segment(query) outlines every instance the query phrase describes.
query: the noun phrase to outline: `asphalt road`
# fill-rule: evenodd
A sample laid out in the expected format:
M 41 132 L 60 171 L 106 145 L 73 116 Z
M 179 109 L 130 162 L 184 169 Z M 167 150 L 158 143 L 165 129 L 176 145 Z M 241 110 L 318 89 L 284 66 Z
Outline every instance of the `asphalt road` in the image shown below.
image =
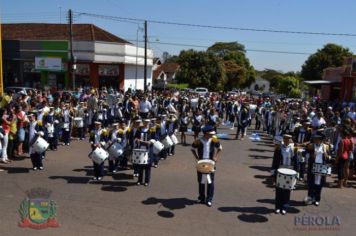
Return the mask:
M 159 168 L 152 170 L 152 179 L 149 187 L 136 186 L 131 171 L 124 171 L 111 175 L 106 175 L 102 182 L 92 182 L 92 165 L 87 156 L 89 152 L 89 143 L 84 141 L 73 141 L 70 147 L 60 147 L 57 152 L 49 152 L 44 162 L 45 170 L 32 172 L 29 158 L 15 160 L 10 164 L 0 166 L 4 171 L 0 172 L 0 236 L 31 235 L 155 235 L 323 235 L 353 235 L 356 219 L 356 182 L 351 182 L 349 188 L 341 190 L 334 187 L 335 176 L 328 177 L 327 186 L 323 189 L 321 206 L 304 206 L 302 201 L 306 195 L 305 187 L 301 184 L 292 194 L 291 208 L 286 216 L 274 215 L 274 188 L 268 177 L 273 153 L 273 145 L 269 137 L 262 134 L 260 142 L 253 142 L 247 138 L 243 140 L 222 140 L 223 150 L 221 159 L 217 164 L 215 195 L 212 208 L 196 203 L 198 195 L 198 187 L 196 177 L 195 162 L 188 146 L 177 145 L 176 155 L 160 163 Z M 60 227 L 38 230 L 17 227 L 21 217 L 18 212 L 21 202 L 26 196 L 26 191 L 35 187 L 42 187 L 52 190 L 51 199 L 58 204 L 57 217 Z M 302 216 L 305 223 L 319 217 L 319 222 L 329 220 L 328 224 L 301 225 Z M 228 128 L 222 128 L 219 133 L 232 133 Z M 193 140 L 189 136 L 188 143 Z M 340 224 L 335 224 L 335 218 Z M 329 224 L 334 220 L 334 225 Z

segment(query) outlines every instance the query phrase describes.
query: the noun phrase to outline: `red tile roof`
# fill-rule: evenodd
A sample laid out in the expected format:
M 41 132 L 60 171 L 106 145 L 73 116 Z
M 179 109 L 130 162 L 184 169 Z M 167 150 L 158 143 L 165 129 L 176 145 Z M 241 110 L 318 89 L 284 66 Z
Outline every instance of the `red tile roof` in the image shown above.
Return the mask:
M 179 64 L 175 63 L 166 63 L 161 65 L 162 69 L 165 73 L 175 73 L 179 68 Z
M 3 40 L 69 40 L 69 24 L 57 24 L 35 23 L 19 23 L 17 24 L 2 24 L 2 34 Z M 78 41 L 99 41 L 119 43 L 127 44 L 131 44 L 131 43 L 108 32 L 92 24 L 73 24 L 73 40 Z
M 165 73 L 176 73 L 179 68 L 179 64 L 175 63 L 167 63 L 159 65 L 158 66 L 153 72 L 153 80 L 157 79 L 159 75 L 160 75 L 162 71 Z

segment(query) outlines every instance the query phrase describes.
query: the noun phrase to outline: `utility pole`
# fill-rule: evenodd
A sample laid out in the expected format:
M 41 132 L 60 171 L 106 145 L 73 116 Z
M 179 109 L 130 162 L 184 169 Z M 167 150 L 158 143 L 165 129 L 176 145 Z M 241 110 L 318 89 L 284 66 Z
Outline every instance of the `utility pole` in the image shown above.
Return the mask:
M 75 60 L 73 52 L 73 18 L 72 11 L 71 8 L 68 12 L 69 27 L 70 45 L 70 53 L 71 69 L 70 67 L 72 82 L 72 86 L 74 92 L 75 89 L 75 68 L 76 70 Z
M 145 43 L 144 58 L 144 90 L 146 93 L 147 89 L 147 37 L 148 39 L 147 34 L 147 21 L 145 21 L 144 24 L 144 32 L 145 30 L 144 35 L 145 33 L 144 38 Z

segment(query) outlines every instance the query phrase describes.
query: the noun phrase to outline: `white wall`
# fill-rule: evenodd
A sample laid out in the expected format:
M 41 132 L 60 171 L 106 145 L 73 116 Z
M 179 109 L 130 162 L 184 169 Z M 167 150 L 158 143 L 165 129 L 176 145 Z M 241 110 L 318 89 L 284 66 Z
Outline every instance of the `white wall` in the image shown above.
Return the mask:
M 117 43 L 101 42 L 79 41 L 73 42 L 74 55 L 76 56 L 77 60 L 92 61 L 99 63 L 115 63 L 132 64 L 136 65 L 136 46 L 134 45 L 121 44 Z M 144 65 L 144 48 L 137 47 L 137 65 Z M 152 67 L 153 63 L 153 52 L 150 48 L 147 51 L 147 65 Z
M 139 89 L 143 90 L 144 88 L 144 66 L 138 66 L 137 69 L 137 85 L 136 82 L 136 66 L 134 65 L 127 65 L 126 63 L 125 68 L 125 74 L 124 87 L 125 91 L 129 88 L 135 89 L 135 88 L 135 86 L 137 86 L 136 88 Z M 149 82 L 152 86 L 152 66 L 148 66 L 147 69 L 147 85 Z

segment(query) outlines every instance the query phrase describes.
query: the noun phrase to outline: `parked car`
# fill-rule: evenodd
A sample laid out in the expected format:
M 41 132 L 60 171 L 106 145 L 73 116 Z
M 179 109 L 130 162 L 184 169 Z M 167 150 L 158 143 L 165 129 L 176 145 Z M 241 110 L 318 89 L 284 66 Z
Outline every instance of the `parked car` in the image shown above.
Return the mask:
M 203 87 L 199 87 L 195 88 L 194 92 L 200 95 L 200 96 L 204 96 L 208 93 L 209 93 L 208 89 Z
M 22 94 L 27 95 L 28 95 L 29 91 L 35 92 L 36 90 L 36 89 L 28 87 L 23 87 L 9 86 L 11 87 L 6 87 L 5 91 L 6 90 L 12 90 L 14 93 L 13 98 L 16 99 L 22 95 Z

